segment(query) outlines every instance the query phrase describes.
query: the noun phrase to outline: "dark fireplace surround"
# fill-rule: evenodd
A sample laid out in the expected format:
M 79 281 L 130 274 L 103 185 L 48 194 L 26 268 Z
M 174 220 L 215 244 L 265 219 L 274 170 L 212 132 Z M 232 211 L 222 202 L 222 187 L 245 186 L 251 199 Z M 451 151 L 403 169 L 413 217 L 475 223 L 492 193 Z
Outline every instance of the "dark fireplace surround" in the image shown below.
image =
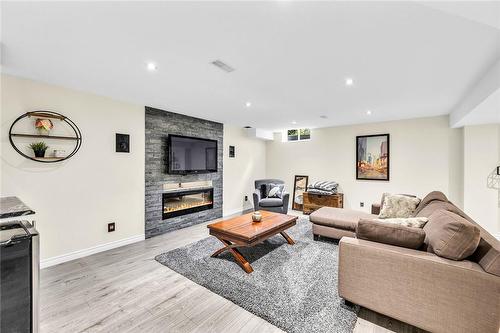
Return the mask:
M 147 238 L 168 232 L 222 217 L 223 165 L 223 124 L 203 119 L 192 117 L 149 107 L 145 107 L 145 129 L 146 133 L 145 142 L 145 211 L 145 234 Z M 168 157 L 168 138 L 170 134 L 217 140 L 217 172 L 198 174 L 169 174 L 167 169 Z M 205 190 L 210 187 L 212 191 L 205 195 L 205 199 L 211 194 L 212 203 L 198 201 L 204 196 L 194 195 L 193 190 Z M 188 186 L 189 183 L 204 183 L 208 185 L 194 186 Z M 182 207 L 175 207 L 174 203 Z M 185 191 L 182 195 L 178 194 Z

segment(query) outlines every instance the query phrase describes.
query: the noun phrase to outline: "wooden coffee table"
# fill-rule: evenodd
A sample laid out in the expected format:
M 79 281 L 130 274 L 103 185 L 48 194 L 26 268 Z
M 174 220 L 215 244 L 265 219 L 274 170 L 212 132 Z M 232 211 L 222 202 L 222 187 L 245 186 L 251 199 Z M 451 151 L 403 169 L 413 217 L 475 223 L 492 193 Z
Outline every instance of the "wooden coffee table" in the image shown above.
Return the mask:
M 212 258 L 226 251 L 229 251 L 246 273 L 251 273 L 253 269 L 250 264 L 244 257 L 238 249 L 240 247 L 250 247 L 262 242 L 271 237 L 279 233 L 285 238 L 288 244 L 292 245 L 295 243 L 285 231 L 296 224 L 297 217 L 283 214 L 265 211 L 261 211 L 262 217 L 261 222 L 253 222 L 251 213 L 214 223 L 208 225 L 209 233 L 219 239 L 225 246 L 212 254 Z

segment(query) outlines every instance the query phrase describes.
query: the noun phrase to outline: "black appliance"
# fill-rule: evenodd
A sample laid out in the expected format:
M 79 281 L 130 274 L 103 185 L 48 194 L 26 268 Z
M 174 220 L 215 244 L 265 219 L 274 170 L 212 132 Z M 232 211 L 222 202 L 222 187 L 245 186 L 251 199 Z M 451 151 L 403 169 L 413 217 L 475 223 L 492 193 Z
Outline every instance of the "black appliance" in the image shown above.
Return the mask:
M 10 221 L 6 222 L 0 222 L 0 332 L 5 333 L 13 333 L 38 332 L 38 299 L 39 277 L 39 238 L 38 233 L 34 227 L 27 221 Z
M 217 150 L 218 152 L 217 140 L 213 140 L 193 137 L 174 135 L 168 135 L 168 174 L 175 174 L 206 173 L 217 172 Z

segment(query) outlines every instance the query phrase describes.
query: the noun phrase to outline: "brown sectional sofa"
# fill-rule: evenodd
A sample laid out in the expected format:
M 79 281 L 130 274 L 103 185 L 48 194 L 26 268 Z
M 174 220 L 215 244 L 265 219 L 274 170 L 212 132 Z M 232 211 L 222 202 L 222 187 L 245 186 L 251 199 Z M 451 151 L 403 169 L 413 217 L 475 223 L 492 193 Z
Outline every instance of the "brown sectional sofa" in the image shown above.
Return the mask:
M 481 239 L 475 252 L 465 260 L 457 261 L 444 258 L 423 249 L 417 250 L 355 238 L 355 229 L 349 221 L 356 224 L 354 211 L 340 213 L 336 211 L 320 209 L 316 215 L 311 215 L 313 226 L 313 233 L 341 239 L 339 243 L 339 267 L 338 288 L 340 296 L 349 301 L 431 332 L 471 332 L 498 333 L 500 326 L 500 242 L 449 201 L 441 192 L 433 192 L 423 198 L 414 215 L 427 217 L 439 209 L 453 212 L 479 227 Z M 366 218 L 366 213 L 361 213 L 358 218 Z M 344 234 L 348 237 L 338 237 Z

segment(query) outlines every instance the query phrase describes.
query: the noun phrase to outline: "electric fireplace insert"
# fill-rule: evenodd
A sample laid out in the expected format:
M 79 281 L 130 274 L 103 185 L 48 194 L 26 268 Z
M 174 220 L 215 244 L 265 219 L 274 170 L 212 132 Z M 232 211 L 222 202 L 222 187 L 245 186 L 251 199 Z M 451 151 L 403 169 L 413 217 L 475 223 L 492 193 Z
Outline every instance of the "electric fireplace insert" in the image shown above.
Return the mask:
M 205 210 L 212 209 L 213 207 L 213 188 L 207 188 L 203 189 L 193 189 L 168 192 L 164 192 L 162 196 L 163 198 L 163 219 L 166 219 Z

